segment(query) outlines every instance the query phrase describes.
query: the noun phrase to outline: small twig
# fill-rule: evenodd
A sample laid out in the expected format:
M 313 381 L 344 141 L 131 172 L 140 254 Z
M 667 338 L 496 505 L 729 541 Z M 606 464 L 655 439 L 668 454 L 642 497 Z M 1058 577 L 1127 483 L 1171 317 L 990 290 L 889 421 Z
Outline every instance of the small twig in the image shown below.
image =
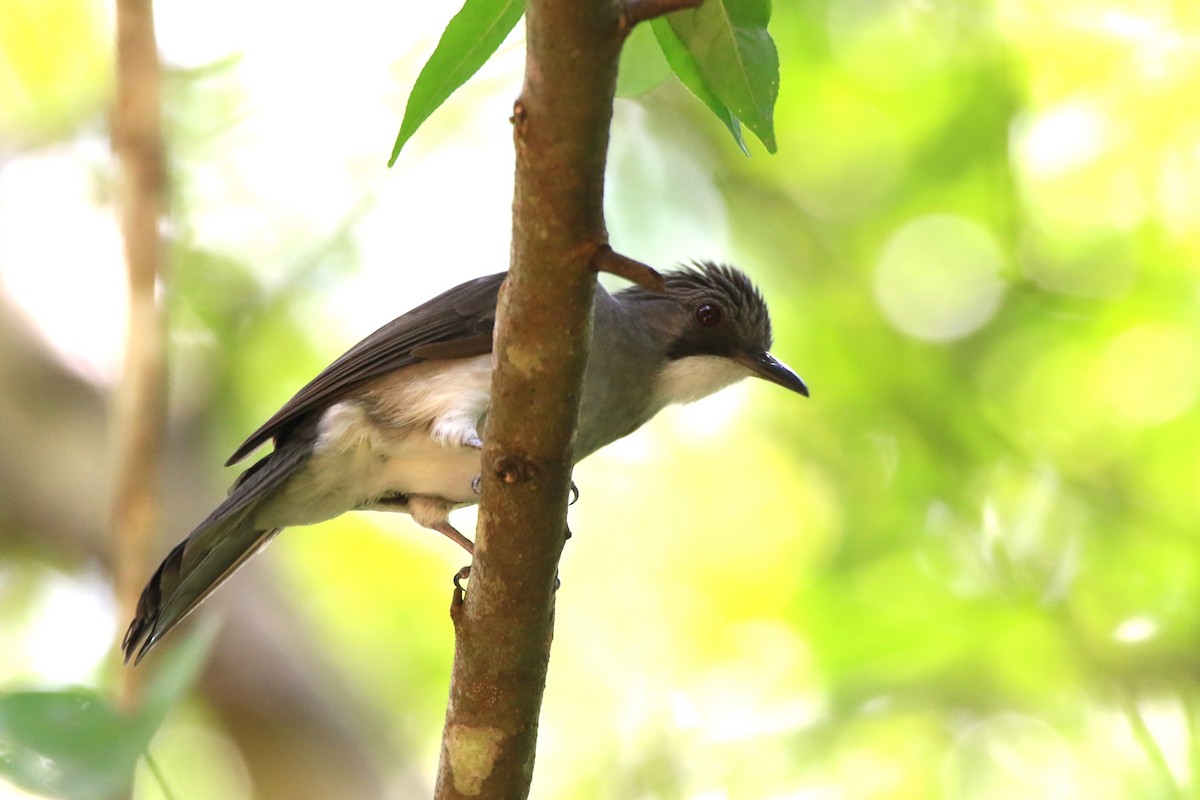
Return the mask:
M 704 0 L 626 0 L 620 18 L 620 28 L 623 33 L 628 34 L 636 24 L 662 16 L 675 11 L 699 7 Z
M 1193 790 L 1200 781 L 1200 712 L 1194 692 L 1186 689 L 1181 692 L 1181 702 L 1187 724 L 1188 736 L 1188 748 L 1192 779 Z
M 1131 689 L 1121 688 L 1118 695 L 1118 701 L 1126 717 L 1135 740 L 1143 750 L 1160 782 L 1166 797 L 1183 799 L 1184 795 L 1162 749 L 1141 712 L 1137 699 Z
M 176 795 L 172 792 L 163 772 L 147 748 L 142 754 L 146 764 L 158 785 L 160 791 L 166 800 L 176 800 Z
M 666 287 L 664 277 L 651 267 L 614 251 L 609 245 L 601 245 L 593 255 L 592 266 L 596 272 L 605 272 L 622 277 L 652 292 L 665 293 Z
M 161 72 L 155 35 L 152 0 L 117 0 L 115 94 L 111 125 L 112 147 L 119 161 L 120 190 L 118 201 L 127 266 L 129 303 L 124 368 L 114 410 L 117 447 L 117 461 L 111 521 L 116 593 L 122 620 L 131 618 L 149 568 L 149 556 L 159 513 L 157 490 L 167 411 L 165 310 L 158 298 L 165 265 L 164 247 L 160 231 L 167 204 L 166 172 L 161 120 Z M 128 709 L 136 705 L 139 672 L 120 669 L 119 702 Z

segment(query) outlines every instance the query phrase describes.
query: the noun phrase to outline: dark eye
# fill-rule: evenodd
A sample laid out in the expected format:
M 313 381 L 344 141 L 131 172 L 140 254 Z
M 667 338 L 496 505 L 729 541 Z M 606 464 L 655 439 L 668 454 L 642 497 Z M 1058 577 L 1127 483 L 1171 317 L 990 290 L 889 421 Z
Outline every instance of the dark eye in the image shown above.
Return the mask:
M 695 317 L 698 323 L 707 327 L 713 327 L 720 323 L 722 319 L 722 312 L 719 306 L 708 304 L 704 304 L 697 308 L 695 312 Z

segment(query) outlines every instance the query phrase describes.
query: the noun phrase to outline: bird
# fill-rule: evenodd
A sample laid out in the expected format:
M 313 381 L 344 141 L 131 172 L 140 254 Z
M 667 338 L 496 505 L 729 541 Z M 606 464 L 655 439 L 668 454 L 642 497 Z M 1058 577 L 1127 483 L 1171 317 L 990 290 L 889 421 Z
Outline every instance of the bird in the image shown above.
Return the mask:
M 449 523 L 450 511 L 477 503 L 482 450 L 490 401 L 493 335 L 499 291 L 507 273 L 503 272 L 464 282 L 387 323 L 331 363 L 246 439 L 225 464 L 230 467 L 273 439 L 273 449 L 237 477 L 224 501 L 166 556 L 142 592 L 122 645 L 125 661 L 139 663 L 151 648 L 237 569 L 286 527 L 318 523 L 354 509 L 407 512 L 417 524 L 439 532 L 472 554 L 473 542 Z M 594 300 L 590 352 L 584 375 L 572 463 L 640 428 L 666 406 L 696 401 L 750 375 L 808 397 L 805 381 L 771 354 L 772 332 L 767 302 L 745 273 L 729 265 L 701 260 L 664 272 L 661 293 L 635 285 L 611 293 L 598 283 Z

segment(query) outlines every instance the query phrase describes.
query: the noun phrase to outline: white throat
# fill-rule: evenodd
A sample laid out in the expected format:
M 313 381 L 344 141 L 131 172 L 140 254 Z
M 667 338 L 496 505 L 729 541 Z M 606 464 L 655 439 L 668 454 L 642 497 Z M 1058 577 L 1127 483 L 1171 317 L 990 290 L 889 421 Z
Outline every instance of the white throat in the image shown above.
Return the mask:
M 727 358 L 716 356 L 688 356 L 671 362 L 659 372 L 655 387 L 656 399 L 663 405 L 690 403 L 705 397 L 750 375 L 750 371 L 742 365 Z

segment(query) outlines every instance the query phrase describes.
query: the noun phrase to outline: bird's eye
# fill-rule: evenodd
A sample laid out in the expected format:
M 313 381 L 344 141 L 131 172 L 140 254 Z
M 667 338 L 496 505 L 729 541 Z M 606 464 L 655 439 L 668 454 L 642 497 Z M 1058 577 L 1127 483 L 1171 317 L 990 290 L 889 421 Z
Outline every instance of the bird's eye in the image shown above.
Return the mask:
M 709 304 L 705 304 L 698 307 L 695 312 L 695 317 L 698 323 L 706 327 L 713 327 L 720 323 L 722 318 L 722 312 L 719 306 Z

